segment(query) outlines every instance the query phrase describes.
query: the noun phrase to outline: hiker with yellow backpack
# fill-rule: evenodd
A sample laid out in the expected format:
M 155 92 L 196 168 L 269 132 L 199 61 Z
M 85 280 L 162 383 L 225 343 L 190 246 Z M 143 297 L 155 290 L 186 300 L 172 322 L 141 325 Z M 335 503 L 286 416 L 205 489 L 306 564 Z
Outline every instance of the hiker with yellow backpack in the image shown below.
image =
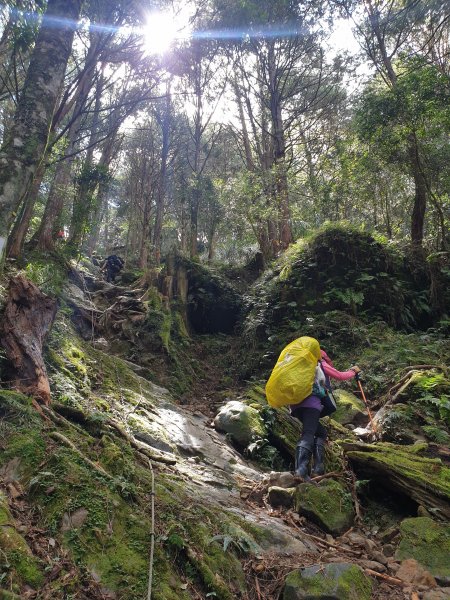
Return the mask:
M 326 352 L 320 349 L 319 342 L 313 338 L 305 336 L 297 339 L 284 348 L 279 357 L 266 386 L 266 394 L 269 405 L 273 407 L 279 407 L 289 405 L 291 414 L 302 422 L 302 433 L 296 447 L 295 460 L 295 474 L 300 476 L 305 481 L 309 480 L 309 463 L 313 455 L 313 468 L 311 474 L 316 476 L 324 474 L 324 448 L 328 432 L 318 419 L 331 414 L 337 409 L 327 390 L 331 389 L 329 379 L 347 380 L 356 376 L 361 371 L 357 365 L 344 372 L 336 370 Z

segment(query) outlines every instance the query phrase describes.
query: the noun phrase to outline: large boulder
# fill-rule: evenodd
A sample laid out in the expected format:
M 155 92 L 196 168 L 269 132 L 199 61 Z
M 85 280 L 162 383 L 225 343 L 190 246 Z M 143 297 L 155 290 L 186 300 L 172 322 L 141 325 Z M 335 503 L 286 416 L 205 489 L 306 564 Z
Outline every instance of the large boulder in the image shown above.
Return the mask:
M 316 565 L 291 572 L 286 579 L 282 600 L 291 600 L 314 599 L 321 600 L 371 600 L 372 583 L 359 566 L 349 563 L 333 563 L 326 565 Z
M 352 424 L 359 426 L 366 424 L 368 419 L 366 409 L 364 403 L 352 393 L 345 390 L 338 389 L 333 392 L 337 405 L 337 411 L 332 414 L 332 419 L 343 425 Z
M 416 560 L 436 577 L 444 579 L 450 577 L 450 525 L 446 524 L 440 524 L 427 517 L 419 517 L 404 519 L 400 526 L 401 536 L 401 540 L 396 553 L 396 558 L 401 560 L 411 558 Z
M 304 483 L 297 486 L 294 501 L 295 510 L 300 514 L 305 516 L 328 533 L 336 535 L 342 534 L 352 526 L 354 518 L 354 511 L 351 496 L 341 484 L 334 480 L 329 479 L 320 481 L 317 485 L 309 483 Z
M 241 446 L 246 447 L 257 438 L 264 438 L 268 435 L 266 428 L 258 410 L 239 401 L 234 400 L 229 402 L 221 408 L 214 420 L 214 424 L 217 430 L 228 433 L 235 442 Z

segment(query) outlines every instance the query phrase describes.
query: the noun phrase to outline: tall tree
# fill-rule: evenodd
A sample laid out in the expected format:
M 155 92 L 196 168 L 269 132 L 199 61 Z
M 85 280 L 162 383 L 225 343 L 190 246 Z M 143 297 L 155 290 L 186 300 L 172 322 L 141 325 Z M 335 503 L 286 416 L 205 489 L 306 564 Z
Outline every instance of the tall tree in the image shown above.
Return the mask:
M 364 0 L 363 5 L 364 16 L 362 21 L 357 18 L 360 4 L 351 0 L 332 0 L 346 15 L 353 18 L 357 34 L 361 45 L 387 87 L 396 95 L 399 85 L 399 80 L 404 75 L 399 70 L 399 60 L 410 52 L 423 54 L 426 49 L 430 53 L 425 44 L 418 48 L 415 41 L 424 30 L 432 23 L 432 35 L 427 39 L 433 47 L 432 39 L 439 40 L 437 33 L 448 19 L 448 3 L 444 0 L 407 0 L 403 2 L 395 0 Z M 416 248 L 421 248 L 423 243 L 426 211 L 430 193 L 425 174 L 426 159 L 419 143 L 417 133 L 412 122 L 408 123 L 409 132 L 404 160 L 407 165 L 414 184 L 414 198 L 411 216 L 411 242 Z M 440 24 L 436 26 L 436 17 Z
M 27 192 L 46 150 L 51 122 L 63 81 L 66 68 L 72 46 L 74 33 L 80 12 L 82 0 L 49 0 L 33 52 L 22 92 L 18 102 L 13 124 L 0 151 L 0 262 L 3 261 L 8 233 L 15 214 Z

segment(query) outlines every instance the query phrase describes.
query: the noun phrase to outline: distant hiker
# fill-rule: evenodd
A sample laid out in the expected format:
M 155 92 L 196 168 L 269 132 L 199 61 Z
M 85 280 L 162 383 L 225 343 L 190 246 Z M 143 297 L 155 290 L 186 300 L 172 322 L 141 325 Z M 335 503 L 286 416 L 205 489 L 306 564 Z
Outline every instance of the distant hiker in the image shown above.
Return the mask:
M 106 258 L 104 263 L 102 267 L 102 271 L 106 273 L 106 281 L 112 283 L 114 282 L 117 275 L 120 272 L 124 265 L 124 260 L 116 255 L 111 255 Z
M 361 370 L 356 366 L 344 372 L 337 371 L 325 351 L 320 349 L 319 342 L 313 338 L 305 336 L 296 340 L 283 349 L 268 381 L 266 387 L 266 395 L 270 405 L 275 407 L 289 405 L 291 414 L 302 422 L 303 427 L 301 436 L 296 448 L 295 459 L 295 473 L 305 480 L 309 480 L 308 468 L 311 457 L 313 454 L 313 464 L 312 475 L 316 476 L 324 474 L 324 448 L 327 436 L 326 428 L 319 422 L 320 418 L 331 414 L 337 409 L 329 394 L 330 386 L 330 378 L 345 380 L 353 378 Z
M 308 469 L 311 457 L 313 457 L 313 467 L 311 472 L 312 476 L 324 475 L 324 458 L 325 444 L 327 437 L 327 430 L 319 419 L 333 413 L 337 409 L 330 394 L 331 387 L 330 378 L 336 379 L 341 381 L 353 378 L 361 369 L 356 365 L 346 371 L 342 372 L 335 369 L 331 360 L 323 349 L 321 351 L 321 359 L 316 369 L 316 377 L 311 394 L 301 402 L 290 406 L 291 414 L 302 422 L 303 427 L 301 436 L 296 448 L 295 465 L 295 473 L 305 480 L 309 479 Z

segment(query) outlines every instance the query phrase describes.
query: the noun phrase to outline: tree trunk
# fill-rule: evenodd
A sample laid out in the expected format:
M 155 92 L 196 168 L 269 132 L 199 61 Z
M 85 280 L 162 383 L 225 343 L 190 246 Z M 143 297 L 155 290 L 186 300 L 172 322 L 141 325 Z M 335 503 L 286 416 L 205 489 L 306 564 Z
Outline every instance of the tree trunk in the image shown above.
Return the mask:
M 90 221 L 91 225 L 91 232 L 86 246 L 87 252 L 91 255 L 96 245 L 99 236 L 101 216 L 104 211 L 105 203 L 107 203 L 111 180 L 110 179 L 110 167 L 113 160 L 115 158 L 120 147 L 120 141 L 118 144 L 117 135 L 117 130 L 106 139 L 103 145 L 101 156 L 99 160 L 98 166 L 102 168 L 104 177 L 98 184 L 97 195 L 94 204 Z
M 23 203 L 21 212 L 15 222 L 8 239 L 7 250 L 7 256 L 10 258 L 18 258 L 22 251 L 26 235 L 28 231 L 34 208 L 45 171 L 45 165 L 43 161 L 39 166 L 27 195 Z
M 44 340 L 52 325 L 57 311 L 57 301 L 44 294 L 31 282 L 21 275 L 10 280 L 9 293 L 3 317 L 0 326 L 0 339 L 10 365 L 7 371 L 7 377 L 12 380 L 12 387 L 47 404 L 50 402 L 50 388 L 42 352 Z
M 190 257 L 193 258 L 197 257 L 198 253 L 198 214 L 200 202 L 200 182 L 199 178 L 196 178 L 194 184 L 191 194 L 190 211 Z
M 104 78 L 100 77 L 96 87 L 94 112 L 91 127 L 89 140 L 85 158 L 81 172 L 81 179 L 74 197 L 72 211 L 72 217 L 70 227 L 69 245 L 75 250 L 79 250 L 84 239 L 86 229 L 92 209 L 92 198 L 98 183 L 97 179 L 93 173 L 94 161 L 94 146 L 98 138 L 98 132 L 100 116 L 101 99 L 104 86 Z
M 411 241 L 414 246 L 421 247 L 423 242 L 425 216 L 427 200 L 427 184 L 421 168 L 418 145 L 413 133 L 411 136 L 409 151 L 410 164 L 415 186 L 415 191 L 414 202 L 411 221 Z
M 74 22 L 78 21 L 82 0 L 49 0 L 40 30 L 38 34 L 25 81 L 23 90 L 19 99 L 13 123 L 8 136 L 0 152 L 0 262 L 3 261 L 7 236 L 14 216 L 30 186 L 38 166 L 45 155 L 53 114 L 63 81 L 68 59 L 71 51 L 74 33 Z M 54 27 L 54 18 L 58 20 L 58 27 Z
M 164 114 L 161 120 L 162 141 L 161 158 L 161 164 L 159 176 L 158 187 L 156 198 L 156 209 L 154 230 L 153 239 L 153 257 L 156 266 L 159 266 L 161 255 L 161 240 L 166 190 L 167 170 L 170 145 L 171 117 L 170 82 L 166 90 L 167 99 Z
M 292 236 L 287 174 L 286 167 L 286 147 L 284 125 L 282 115 L 280 94 L 278 90 L 277 79 L 275 64 L 273 53 L 273 46 L 269 47 L 268 61 L 270 92 L 270 108 L 272 124 L 272 134 L 274 150 L 274 160 L 275 180 L 274 185 L 277 203 L 279 207 L 279 241 L 282 249 L 286 249 L 293 240 Z
M 73 106 L 72 121 L 67 136 L 67 145 L 64 158 L 57 165 L 42 219 L 39 227 L 33 238 L 32 242 L 41 250 L 52 250 L 54 246 L 54 233 L 61 228 L 60 220 L 71 177 L 72 164 L 79 146 L 78 138 L 82 127 L 81 119 L 92 84 L 95 71 L 96 59 L 98 52 L 98 40 L 91 35 L 91 40 L 86 59 L 86 71 L 81 79 L 76 92 L 76 99 Z
M 55 241 L 55 232 L 61 228 L 60 221 L 71 178 L 71 173 L 72 159 L 63 159 L 57 166 L 55 175 L 51 185 L 43 216 L 39 227 L 32 239 L 31 245 L 36 245 L 41 250 L 45 250 L 49 251 L 54 249 Z
M 440 459 L 433 459 L 419 456 L 407 446 L 394 446 L 390 444 L 370 444 L 347 442 L 343 444 L 345 454 L 359 474 L 365 478 L 373 478 L 383 485 L 408 496 L 413 500 L 431 511 L 438 518 L 448 520 L 450 516 L 450 494 L 443 482 L 445 468 Z

